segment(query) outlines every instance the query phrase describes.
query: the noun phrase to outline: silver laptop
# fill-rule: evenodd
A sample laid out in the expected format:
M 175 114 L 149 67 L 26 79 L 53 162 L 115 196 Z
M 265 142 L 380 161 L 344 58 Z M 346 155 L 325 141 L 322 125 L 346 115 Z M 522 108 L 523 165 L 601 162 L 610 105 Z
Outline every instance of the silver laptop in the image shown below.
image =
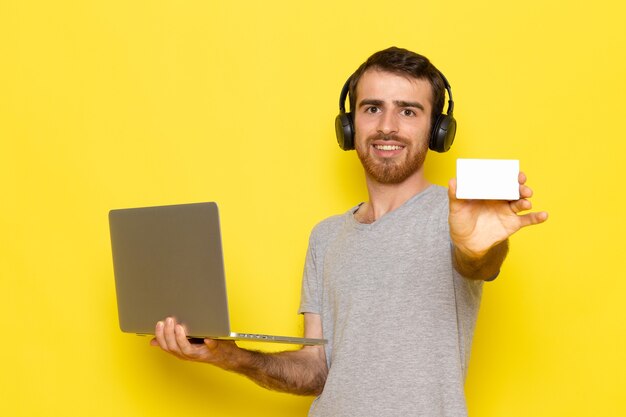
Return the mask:
M 123 332 L 152 335 L 157 321 L 172 316 L 184 324 L 190 337 L 196 339 L 207 338 L 315 345 L 327 343 L 325 339 L 318 339 L 231 332 L 228 308 L 218 210 L 216 202 L 110 210 L 109 221 L 120 327 Z

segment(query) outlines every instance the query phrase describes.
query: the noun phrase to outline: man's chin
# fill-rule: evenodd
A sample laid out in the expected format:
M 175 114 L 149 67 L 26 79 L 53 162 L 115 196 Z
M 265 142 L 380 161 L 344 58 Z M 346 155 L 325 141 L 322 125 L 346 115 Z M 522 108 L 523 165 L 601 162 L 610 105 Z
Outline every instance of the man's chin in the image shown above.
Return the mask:
M 384 161 L 375 161 L 371 158 L 361 158 L 361 162 L 368 177 L 380 184 L 399 184 L 407 180 L 414 174 L 420 170 L 424 162 L 424 158 L 419 158 L 410 163 L 405 161 L 402 163 L 398 163 L 387 157 Z
M 399 184 L 405 181 L 413 175 L 417 170 L 410 170 L 402 169 L 398 167 L 389 168 L 389 167 L 382 168 L 378 167 L 365 167 L 365 170 L 368 176 L 373 180 L 381 184 Z

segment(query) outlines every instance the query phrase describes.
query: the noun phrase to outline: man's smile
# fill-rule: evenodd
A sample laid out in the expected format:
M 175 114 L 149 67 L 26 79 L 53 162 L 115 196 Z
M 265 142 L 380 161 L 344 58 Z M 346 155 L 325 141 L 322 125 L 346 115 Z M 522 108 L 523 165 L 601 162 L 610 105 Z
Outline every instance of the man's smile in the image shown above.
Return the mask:
M 391 158 L 397 156 L 402 153 L 407 146 L 399 141 L 377 140 L 371 143 L 373 149 L 372 153 L 378 157 L 383 158 Z
M 373 145 L 376 149 L 386 151 L 399 150 L 404 148 L 404 146 L 396 145 Z

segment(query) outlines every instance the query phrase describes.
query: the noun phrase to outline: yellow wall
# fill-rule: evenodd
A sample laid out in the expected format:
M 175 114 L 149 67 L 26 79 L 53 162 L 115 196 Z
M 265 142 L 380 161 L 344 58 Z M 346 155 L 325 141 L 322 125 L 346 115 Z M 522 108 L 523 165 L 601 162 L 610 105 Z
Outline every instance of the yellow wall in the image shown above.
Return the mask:
M 244 379 L 204 366 L 177 361 L 148 346 L 148 340 L 118 331 L 106 212 L 111 208 L 214 200 L 220 202 L 234 327 L 251 331 L 298 334 L 302 323 L 296 313 L 303 260 L 310 228 L 321 218 L 343 211 L 366 197 L 360 167 L 353 153 L 343 153 L 335 144 L 333 124 L 339 91 L 347 75 L 372 52 L 396 44 L 428 55 L 452 83 L 460 132 L 450 154 L 429 156 L 428 175 L 442 185 L 453 175 L 456 157 L 519 158 L 536 192 L 535 207 L 551 212 L 549 223 L 521 232 L 512 239 L 512 251 L 499 280 L 486 286 L 466 389 L 471 416 L 626 416 L 624 377 L 626 373 L 623 244 L 625 232 L 623 184 L 626 148 L 623 99 L 626 95 L 625 8 L 618 0 L 498 2 L 494 1 L 400 2 L 348 1 L 317 2 L 195 1 L 50 1 L 0 0 L 0 307 L 1 327 L 0 416 L 168 416 L 188 413 L 221 416 L 303 416 L 311 399 L 267 392 Z

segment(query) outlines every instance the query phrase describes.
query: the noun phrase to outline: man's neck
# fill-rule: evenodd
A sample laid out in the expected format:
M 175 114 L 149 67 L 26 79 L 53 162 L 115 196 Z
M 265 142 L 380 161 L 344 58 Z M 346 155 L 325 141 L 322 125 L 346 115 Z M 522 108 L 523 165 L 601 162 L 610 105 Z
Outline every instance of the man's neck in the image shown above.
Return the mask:
M 424 190 L 431 185 L 425 178 L 421 169 L 401 183 L 395 184 L 383 184 L 378 182 L 366 175 L 366 183 L 369 197 L 369 201 L 360 206 L 355 214 L 355 218 L 362 223 L 372 223 L 385 215 L 401 206 L 411 198 Z

